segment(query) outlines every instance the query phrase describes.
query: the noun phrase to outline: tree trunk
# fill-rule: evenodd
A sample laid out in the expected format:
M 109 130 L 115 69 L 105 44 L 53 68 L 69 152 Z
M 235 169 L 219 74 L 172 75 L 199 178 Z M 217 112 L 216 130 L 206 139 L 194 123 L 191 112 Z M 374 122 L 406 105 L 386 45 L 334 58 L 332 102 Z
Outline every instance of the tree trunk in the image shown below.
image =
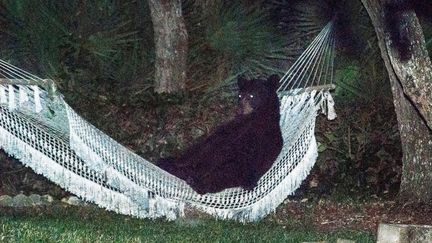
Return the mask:
M 148 0 L 149 4 L 154 31 L 155 49 L 156 53 L 155 70 L 155 92 L 160 93 L 171 93 L 179 91 L 185 88 L 187 60 L 188 46 L 188 36 L 182 12 L 181 0 Z
M 385 65 L 389 74 L 402 145 L 403 155 L 403 168 L 400 195 L 403 200 L 430 202 L 432 198 L 432 135 L 430 127 L 432 115 L 431 87 L 432 81 L 431 63 L 426 50 L 424 37 L 418 20 L 413 11 L 409 12 L 403 14 L 406 30 L 409 37 L 412 54 L 409 60 L 401 61 L 397 50 L 392 47 L 389 35 L 385 30 L 384 17 L 384 8 L 385 0 L 362 0 L 363 4 L 366 8 L 371 19 L 377 35 L 378 42 Z

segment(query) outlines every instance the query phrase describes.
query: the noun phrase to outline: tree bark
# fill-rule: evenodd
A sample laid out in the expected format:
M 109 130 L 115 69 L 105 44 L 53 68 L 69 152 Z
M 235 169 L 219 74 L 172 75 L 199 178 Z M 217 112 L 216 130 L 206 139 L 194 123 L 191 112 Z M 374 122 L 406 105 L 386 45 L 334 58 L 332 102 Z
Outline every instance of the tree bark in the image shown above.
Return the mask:
M 160 93 L 172 93 L 180 91 L 185 88 L 187 63 L 188 43 L 188 36 L 182 10 L 181 0 L 148 0 L 149 4 L 154 31 L 154 36 L 156 56 L 155 65 L 155 92 Z
M 418 20 L 414 12 L 408 11 L 403 14 L 404 22 L 406 30 L 409 35 L 412 54 L 408 61 L 401 61 L 398 55 L 398 51 L 393 49 L 388 32 L 385 31 L 384 16 L 384 8 L 385 0 L 362 0 L 363 4 L 366 8 L 371 19 L 376 32 L 382 57 L 389 75 L 401 139 L 403 154 L 403 167 L 400 192 L 400 197 L 405 200 L 429 202 L 432 200 L 432 135 L 431 131 L 432 111 L 432 92 L 431 85 L 432 80 L 431 63 L 426 50 L 424 37 Z

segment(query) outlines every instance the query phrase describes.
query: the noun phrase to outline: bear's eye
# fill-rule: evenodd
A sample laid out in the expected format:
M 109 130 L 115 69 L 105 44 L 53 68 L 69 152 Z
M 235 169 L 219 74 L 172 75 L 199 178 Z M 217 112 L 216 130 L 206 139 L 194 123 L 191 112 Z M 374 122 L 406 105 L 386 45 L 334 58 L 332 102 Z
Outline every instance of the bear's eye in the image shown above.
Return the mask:
M 250 98 L 254 98 L 254 95 L 250 94 L 252 95 L 249 95 Z
M 237 96 L 240 98 L 242 98 L 242 95 L 240 94 Z

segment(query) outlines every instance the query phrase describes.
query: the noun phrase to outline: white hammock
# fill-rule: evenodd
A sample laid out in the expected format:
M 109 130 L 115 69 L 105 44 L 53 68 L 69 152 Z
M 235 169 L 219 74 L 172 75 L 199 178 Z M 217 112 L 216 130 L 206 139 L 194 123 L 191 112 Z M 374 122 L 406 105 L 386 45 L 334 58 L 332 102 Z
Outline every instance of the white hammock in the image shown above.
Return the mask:
M 118 143 L 80 117 L 55 91 L 48 80 L 43 80 L 0 59 L 0 147 L 23 163 L 65 189 L 83 199 L 115 212 L 146 218 L 166 217 L 172 219 L 184 215 L 185 206 L 190 205 L 220 218 L 253 221 L 260 219 L 272 211 L 289 195 L 295 190 L 306 177 L 316 160 L 317 154 L 317 147 L 314 134 L 315 118 L 320 108 L 330 119 L 334 119 L 333 101 L 325 85 L 332 81 L 334 45 L 329 22 L 281 80 L 279 92 L 281 100 L 281 118 L 280 122 L 284 143 L 281 153 L 270 170 L 259 180 L 258 184 L 253 190 L 247 191 L 240 188 L 230 188 L 218 193 L 200 195 L 195 192 L 182 180 L 162 170 Z M 319 89 L 310 89 L 309 86 L 319 86 Z M 33 84 L 38 84 L 43 90 Z

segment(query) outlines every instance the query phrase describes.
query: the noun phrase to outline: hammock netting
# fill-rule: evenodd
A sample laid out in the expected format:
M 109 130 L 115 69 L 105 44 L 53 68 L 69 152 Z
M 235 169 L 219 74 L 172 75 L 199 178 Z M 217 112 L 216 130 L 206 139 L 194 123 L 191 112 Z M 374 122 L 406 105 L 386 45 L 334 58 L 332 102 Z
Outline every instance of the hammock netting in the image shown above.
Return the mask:
M 26 165 L 68 191 L 87 201 L 116 212 L 143 218 L 165 217 L 171 219 L 184 215 L 184 207 L 194 207 L 220 218 L 244 221 L 257 221 L 273 211 L 286 197 L 294 192 L 305 178 L 314 164 L 318 154 L 314 133 L 315 119 L 319 111 L 326 113 L 329 119 L 334 119 L 333 100 L 329 92 L 333 76 L 334 42 L 331 23 L 328 23 L 283 77 L 280 82 L 279 95 L 281 103 L 281 118 L 280 123 L 284 144 L 281 152 L 271 168 L 259 181 L 257 186 L 252 190 L 244 190 L 240 188 L 230 188 L 218 193 L 201 195 L 192 190 L 184 181 L 164 171 L 120 144 L 86 121 L 70 107 L 54 89 L 51 81 L 39 78 L 0 59 L 0 148 Z

